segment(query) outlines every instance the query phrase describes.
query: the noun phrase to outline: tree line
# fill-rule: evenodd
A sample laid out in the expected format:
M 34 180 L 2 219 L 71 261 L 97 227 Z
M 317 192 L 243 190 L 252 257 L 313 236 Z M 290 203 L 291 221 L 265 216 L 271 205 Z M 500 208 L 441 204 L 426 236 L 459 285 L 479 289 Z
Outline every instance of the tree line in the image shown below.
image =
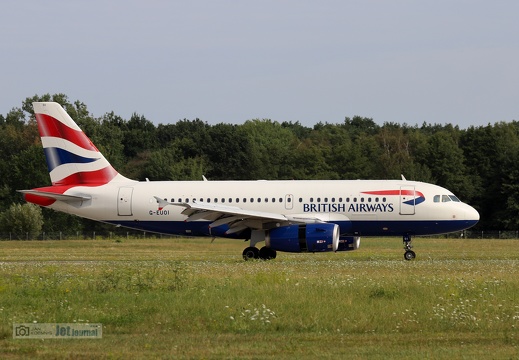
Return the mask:
M 502 122 L 464 129 L 451 125 L 430 124 L 412 125 L 387 122 L 379 126 L 373 119 L 359 116 L 349 117 L 338 123 L 318 123 L 311 128 L 296 122 L 281 122 L 264 119 L 247 120 L 241 125 L 223 123 L 211 125 L 199 119 L 184 119 L 173 123 L 156 125 L 144 116 L 135 113 L 127 120 L 112 111 L 100 117 L 94 117 L 83 102 L 69 100 L 65 94 L 26 97 L 20 108 L 14 107 L 5 115 L 0 115 L 0 174 L 0 220 L 15 206 L 23 203 L 22 196 L 15 190 L 51 185 L 32 107 L 32 101 L 55 101 L 61 104 L 117 170 L 129 178 L 141 180 L 201 180 L 204 174 L 209 180 L 304 179 L 399 179 L 402 173 L 407 179 L 434 183 L 450 190 L 463 201 L 472 205 L 480 212 L 481 220 L 476 229 L 495 230 L 519 230 L 519 121 Z M 104 225 L 56 212 L 42 210 L 43 231 L 58 231 L 65 228 L 75 231 L 91 230 Z M 0 231 L 8 231 L 8 220 L 0 222 Z

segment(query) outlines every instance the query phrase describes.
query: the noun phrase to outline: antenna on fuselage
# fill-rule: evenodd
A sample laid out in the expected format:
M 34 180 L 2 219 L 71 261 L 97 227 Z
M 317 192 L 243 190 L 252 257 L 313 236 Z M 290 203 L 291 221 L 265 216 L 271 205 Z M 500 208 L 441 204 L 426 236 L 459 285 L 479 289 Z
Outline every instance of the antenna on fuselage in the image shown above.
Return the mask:
M 401 174 L 401 177 L 403 181 L 407 181 L 403 174 Z

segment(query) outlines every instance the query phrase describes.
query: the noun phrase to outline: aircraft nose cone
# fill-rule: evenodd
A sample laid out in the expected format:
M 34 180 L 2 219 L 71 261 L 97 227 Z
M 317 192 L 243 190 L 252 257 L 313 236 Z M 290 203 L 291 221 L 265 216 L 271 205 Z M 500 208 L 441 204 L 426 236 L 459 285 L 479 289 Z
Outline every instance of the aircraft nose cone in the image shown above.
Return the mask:
M 472 223 L 471 227 L 472 226 L 474 225 L 480 220 L 480 216 L 478 211 L 472 207 L 468 205 L 467 206 L 465 213 L 465 220 L 466 220 Z
M 477 222 L 478 221 L 480 220 L 480 216 L 478 211 L 476 209 L 472 208 L 472 209 L 474 212 L 474 218 Z

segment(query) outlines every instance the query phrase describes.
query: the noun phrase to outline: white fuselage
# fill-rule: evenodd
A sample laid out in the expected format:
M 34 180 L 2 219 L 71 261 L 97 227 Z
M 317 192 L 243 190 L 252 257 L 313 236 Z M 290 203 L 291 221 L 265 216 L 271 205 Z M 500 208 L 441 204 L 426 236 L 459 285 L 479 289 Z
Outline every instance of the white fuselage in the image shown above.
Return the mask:
M 89 195 L 92 199 L 77 203 L 57 201 L 49 207 L 87 218 L 142 230 L 179 235 L 203 235 L 226 236 L 226 227 L 208 229 L 208 220 L 186 221 L 188 217 L 182 213 L 186 204 L 215 204 L 260 212 L 281 214 L 290 219 L 314 218 L 318 221 L 335 223 L 340 226 L 341 236 L 354 235 L 382 236 L 410 234 L 417 235 L 436 234 L 462 230 L 474 225 L 479 219 L 479 214 L 470 206 L 457 200 L 450 191 L 438 186 L 426 183 L 402 180 L 313 180 L 303 181 L 289 180 L 285 181 L 187 181 L 153 182 L 114 181 L 102 186 L 77 186 L 65 191 L 69 195 Z M 172 204 L 159 210 L 156 196 Z M 232 236 L 242 238 L 239 233 Z

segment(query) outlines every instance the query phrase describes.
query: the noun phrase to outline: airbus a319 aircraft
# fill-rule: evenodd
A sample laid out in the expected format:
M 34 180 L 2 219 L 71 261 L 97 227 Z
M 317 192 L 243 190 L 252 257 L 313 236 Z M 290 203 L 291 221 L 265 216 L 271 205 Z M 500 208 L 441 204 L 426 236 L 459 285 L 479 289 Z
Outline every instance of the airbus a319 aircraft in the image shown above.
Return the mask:
M 52 185 L 28 190 L 20 190 L 28 202 L 82 217 L 139 230 L 175 235 L 221 237 L 250 240 L 250 244 L 243 252 L 243 259 L 274 259 L 277 251 L 292 252 L 331 252 L 355 250 L 359 248 L 361 236 L 402 236 L 406 260 L 412 260 L 417 255 L 411 249 L 411 237 L 417 235 L 432 235 L 464 230 L 476 224 L 480 216 L 474 208 L 462 202 L 447 189 L 431 184 L 407 180 L 402 176 L 402 180 L 348 180 L 226 181 L 134 181 L 119 174 L 66 112 L 60 104 L 52 102 L 34 102 L 33 106 L 50 175 Z M 263 242 L 264 246 L 259 249 L 255 245 Z

